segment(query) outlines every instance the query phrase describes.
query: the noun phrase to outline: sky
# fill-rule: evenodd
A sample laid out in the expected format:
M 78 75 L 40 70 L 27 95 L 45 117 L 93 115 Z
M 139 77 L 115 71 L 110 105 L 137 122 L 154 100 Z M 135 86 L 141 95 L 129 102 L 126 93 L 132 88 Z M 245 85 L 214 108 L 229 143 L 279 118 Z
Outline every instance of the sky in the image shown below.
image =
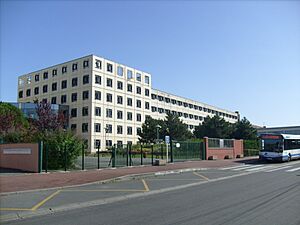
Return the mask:
M 200 1 L 156 1 L 82 1 L 78 0 L 28 1 L 0 0 L 0 101 L 17 101 L 17 76 L 87 55 L 94 54 L 151 73 L 153 88 L 233 111 L 239 111 L 242 117 L 246 117 L 253 124 L 267 127 L 300 125 L 300 1 Z

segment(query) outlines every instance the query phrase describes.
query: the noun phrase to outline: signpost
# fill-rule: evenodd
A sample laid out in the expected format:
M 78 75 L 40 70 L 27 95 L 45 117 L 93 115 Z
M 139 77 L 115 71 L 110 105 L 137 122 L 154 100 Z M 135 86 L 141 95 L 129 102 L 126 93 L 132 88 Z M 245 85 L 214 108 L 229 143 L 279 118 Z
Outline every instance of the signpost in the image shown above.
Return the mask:
M 166 161 L 168 164 L 168 148 L 170 141 L 170 136 L 165 136 L 166 150 Z

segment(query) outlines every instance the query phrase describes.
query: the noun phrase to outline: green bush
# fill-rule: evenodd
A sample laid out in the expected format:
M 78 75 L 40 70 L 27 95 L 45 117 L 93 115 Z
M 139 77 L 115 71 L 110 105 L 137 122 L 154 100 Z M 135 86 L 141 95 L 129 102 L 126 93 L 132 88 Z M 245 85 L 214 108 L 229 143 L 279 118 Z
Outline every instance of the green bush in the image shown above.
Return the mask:
M 259 141 L 257 140 L 244 140 L 244 149 L 255 149 L 259 150 Z
M 45 141 L 44 152 L 43 162 L 45 167 L 46 158 L 48 158 L 48 169 L 61 169 L 65 167 L 65 160 L 67 168 L 74 168 L 75 166 L 75 162 L 78 157 L 81 153 L 83 143 L 82 140 L 70 132 L 59 131 L 50 135 L 49 135 Z M 48 151 L 48 156 L 46 155 L 47 153 L 46 151 Z M 65 159 L 65 155 L 66 153 L 66 157 Z

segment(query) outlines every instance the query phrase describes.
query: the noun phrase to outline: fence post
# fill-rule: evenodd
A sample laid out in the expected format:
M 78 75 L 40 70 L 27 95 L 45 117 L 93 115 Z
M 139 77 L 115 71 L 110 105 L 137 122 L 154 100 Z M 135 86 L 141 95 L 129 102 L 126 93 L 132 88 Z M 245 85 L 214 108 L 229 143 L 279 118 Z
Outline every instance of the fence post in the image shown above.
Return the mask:
M 97 147 L 98 148 L 97 151 L 97 168 L 100 169 L 100 142 Z
M 116 157 L 116 150 L 115 145 L 113 145 L 112 150 L 112 157 L 111 155 L 112 159 L 112 167 L 114 168 L 115 167 Z
M 163 159 L 163 144 L 161 144 L 161 159 Z
M 64 170 L 67 171 L 67 157 L 66 148 L 66 144 L 65 142 L 64 149 Z
M 85 166 L 84 164 L 85 160 L 84 161 L 85 153 L 85 148 L 83 147 L 85 147 L 83 143 L 82 145 L 82 170 L 84 170 Z
M 140 149 L 141 161 L 141 165 L 143 165 L 143 149 L 142 144 Z
M 39 153 L 38 168 L 38 172 L 40 173 L 42 172 L 43 158 L 43 141 L 40 141 L 38 145 L 39 145 Z
M 129 144 L 127 144 L 126 147 L 126 166 L 129 166 Z
M 45 151 L 46 149 L 45 160 L 45 171 L 47 174 L 48 170 L 48 159 L 49 145 L 46 145 Z
M 154 146 L 152 143 L 151 148 L 151 160 L 153 166 L 154 164 Z
M 171 159 L 171 163 L 173 163 L 173 146 L 172 139 L 170 136 L 170 149 Z
M 132 166 L 133 166 L 132 157 L 132 146 L 130 143 L 129 148 L 129 165 Z

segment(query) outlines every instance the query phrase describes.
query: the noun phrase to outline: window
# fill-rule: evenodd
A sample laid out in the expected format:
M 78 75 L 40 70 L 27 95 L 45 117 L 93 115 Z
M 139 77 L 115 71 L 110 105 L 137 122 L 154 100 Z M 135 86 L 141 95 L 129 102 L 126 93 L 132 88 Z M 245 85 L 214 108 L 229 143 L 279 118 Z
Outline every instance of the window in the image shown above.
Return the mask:
M 76 131 L 77 127 L 77 124 L 71 124 L 71 129 L 72 131 Z
M 34 94 L 37 95 L 39 94 L 39 87 L 35 87 L 34 90 Z
M 106 98 L 107 103 L 108 102 L 112 102 L 112 94 L 107 93 Z
M 189 113 L 189 118 L 192 119 L 193 119 L 194 115 L 190 114 Z
M 123 127 L 119 125 L 117 127 L 117 134 L 122 134 L 123 132 Z
M 137 127 L 136 129 L 137 135 L 141 134 L 142 130 L 140 127 Z
M 150 103 L 149 102 L 145 102 L 145 109 L 148 109 L 149 111 L 150 107 Z
M 123 119 L 123 112 L 119 110 L 117 112 L 117 119 Z
M 74 87 L 78 85 L 78 78 L 76 77 L 74 78 L 72 78 L 72 87 Z
M 132 85 L 131 84 L 127 84 L 127 90 L 128 92 L 132 92 Z
M 155 99 L 157 99 L 157 95 L 153 94 L 151 94 L 151 98 L 154 100 Z
M 123 67 L 119 66 L 117 68 L 117 75 L 122 77 L 123 75 Z
M 18 94 L 19 98 L 23 98 L 23 91 L 19 91 L 19 96 Z
M 106 140 L 106 146 L 111 147 L 112 145 L 112 140 Z
M 170 103 L 170 98 L 165 98 L 165 102 L 168 103 Z
M 84 133 L 88 132 L 88 123 L 82 123 L 82 133 Z
M 145 83 L 148 84 L 150 83 L 150 79 L 149 76 L 145 76 Z
M 178 112 L 178 116 L 181 117 L 182 117 L 183 113 L 182 112 Z
M 61 88 L 63 89 L 67 88 L 67 80 L 63 80 L 61 84 Z
M 185 102 L 183 103 L 184 107 L 188 107 L 188 103 Z
M 95 91 L 95 100 L 101 100 L 101 92 L 99 91 Z
M 71 100 L 72 102 L 76 102 L 77 100 L 77 93 L 72 93 L 71 96 Z
M 66 95 L 62 95 L 61 98 L 61 104 L 63 104 L 67 102 L 67 96 Z
M 95 84 L 101 84 L 101 76 L 97 75 L 95 75 Z
M 117 96 L 117 104 L 123 104 L 123 97 L 121 96 Z
M 71 111 L 71 117 L 77 117 L 77 108 L 72 108 Z
M 128 125 L 127 129 L 127 133 L 128 135 L 132 135 L 132 127 L 129 127 Z
M 52 75 L 53 77 L 57 75 L 57 69 L 53 69 L 52 71 Z
M 133 121 L 132 120 L 132 113 L 131 112 L 127 112 L 127 120 Z
M 178 102 L 174 99 L 171 99 L 172 104 L 176 104 Z
M 48 91 L 48 85 L 43 85 L 43 93 L 47 93 Z
M 43 98 L 42 101 L 43 103 L 47 103 L 47 98 Z
M 101 107 L 95 107 L 95 116 L 101 116 Z
M 107 124 L 106 127 L 106 133 L 112 133 L 112 125 L 111 124 Z
M 119 81 L 117 81 L 117 89 L 122 90 L 123 90 L 123 82 Z
M 149 89 L 145 89 L 145 96 L 149 96 L 150 94 L 150 93 Z
M 184 113 L 184 117 L 187 118 L 188 118 L 188 114 L 186 113 Z
M 96 60 L 95 64 L 95 68 L 100 69 L 101 69 L 102 65 L 102 62 L 100 60 Z
M 158 96 L 158 100 L 160 101 L 164 101 L 164 97 L 162 96 Z
M 57 89 L 57 82 L 53 83 L 52 84 L 52 91 L 56 91 Z
M 78 64 L 77 63 L 73 63 L 72 66 L 72 71 L 73 71 L 77 70 L 78 66 Z
M 63 66 L 62 69 L 62 74 L 66 73 L 67 71 L 67 66 Z
M 94 126 L 94 131 L 98 133 L 102 132 L 101 131 L 101 124 L 99 123 L 95 123 Z
M 86 106 L 87 107 L 82 107 L 82 116 L 88 116 L 88 107 Z
M 170 110 L 169 109 L 165 109 L 165 113 L 168 114 L 170 114 Z
M 112 79 L 108 78 L 107 79 L 106 86 L 109 87 L 113 87 L 113 84 Z
M 85 100 L 89 98 L 89 91 L 83 91 L 82 94 L 82 99 Z
M 139 122 L 141 122 L 141 114 L 137 113 L 139 114 L 136 114 L 137 118 L 135 119 Z
M 198 115 L 194 115 L 195 120 L 198 120 Z
M 132 79 L 133 78 L 133 74 L 131 70 L 128 69 L 127 72 L 127 79 Z
M 136 106 L 137 108 L 141 108 L 141 100 L 137 100 L 136 102 Z
M 160 113 L 164 113 L 164 109 L 162 108 L 158 108 L 158 112 Z
M 136 92 L 137 94 L 141 94 L 141 87 L 137 86 L 136 88 Z
M 83 84 L 88 84 L 89 82 L 89 75 L 84 75 L 83 78 Z
M 107 108 L 106 111 L 106 117 L 108 118 L 112 118 L 112 109 Z
M 95 149 L 99 148 L 100 150 L 101 144 L 101 140 L 97 139 L 94 139 L 94 149 Z
M 113 70 L 113 65 L 109 63 L 107 63 L 107 72 L 111 72 L 112 74 Z
M 83 63 L 83 68 L 85 68 L 89 67 L 89 61 L 88 60 L 84 60 Z
M 193 125 L 189 125 L 189 128 L 192 129 L 195 127 Z
M 132 98 L 127 98 L 127 104 L 128 106 L 132 106 Z
M 43 78 L 44 80 L 48 79 L 48 72 L 44 72 L 43 74 Z
M 157 107 L 152 106 L 152 108 L 151 106 L 152 112 L 156 112 L 157 111 Z
M 141 80 L 141 74 L 140 73 L 136 73 L 136 80 L 140 82 Z
M 39 74 L 36 74 L 35 77 L 35 81 L 38 82 L 39 80 Z

